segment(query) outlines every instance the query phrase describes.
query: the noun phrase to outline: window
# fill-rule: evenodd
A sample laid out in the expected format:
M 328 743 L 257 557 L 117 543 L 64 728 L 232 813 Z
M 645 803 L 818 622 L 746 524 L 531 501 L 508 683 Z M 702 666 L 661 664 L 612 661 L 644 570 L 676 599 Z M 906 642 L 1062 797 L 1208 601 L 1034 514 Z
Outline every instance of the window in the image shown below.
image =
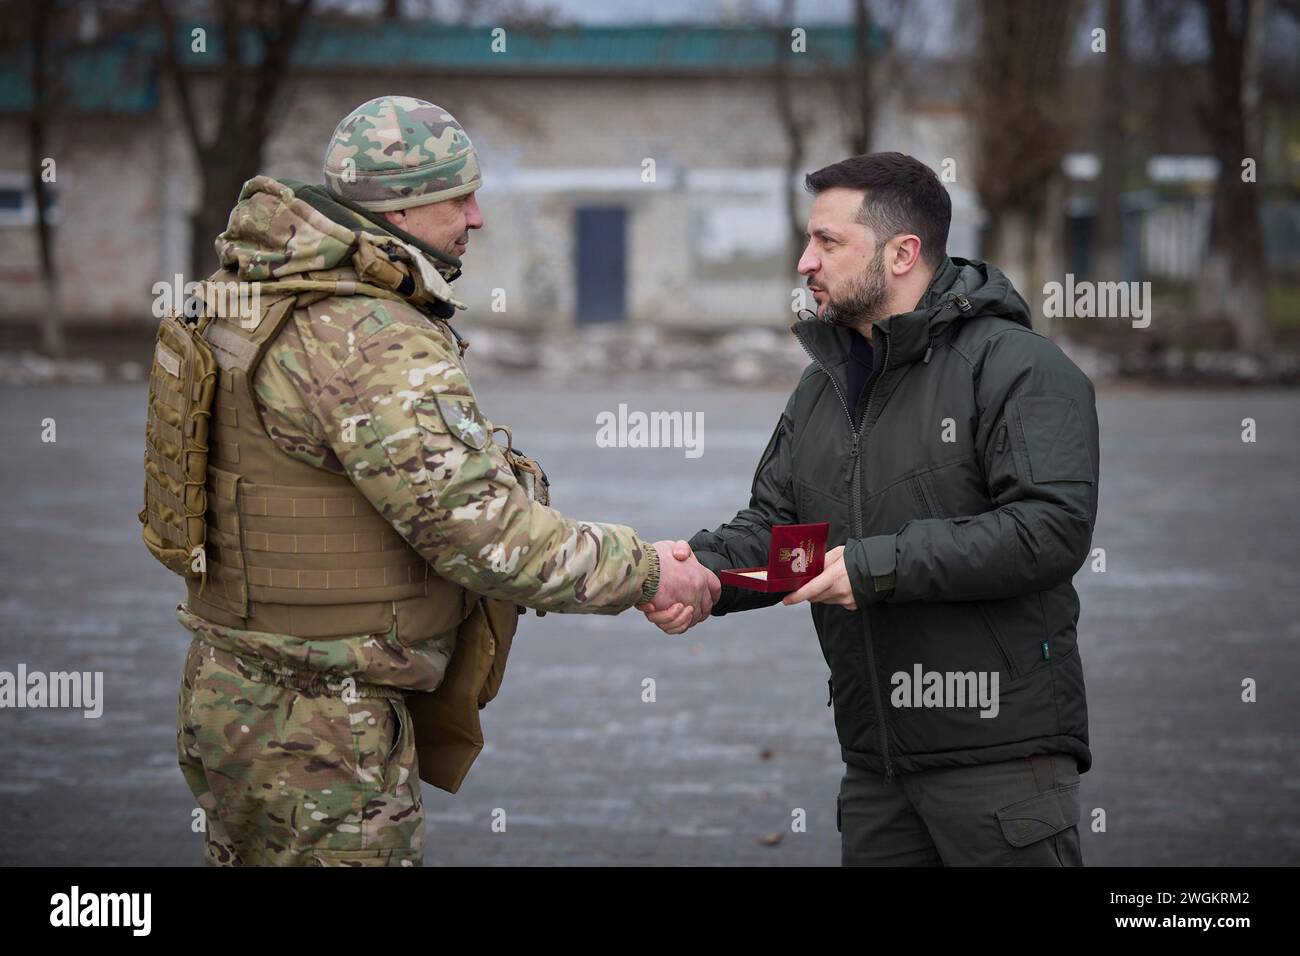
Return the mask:
M 26 171 L 0 170 L 0 227 L 33 227 L 36 221 L 36 203 L 30 180 L 30 173 Z M 47 202 L 46 211 L 48 220 L 54 225 L 62 219 L 57 184 L 46 183 Z

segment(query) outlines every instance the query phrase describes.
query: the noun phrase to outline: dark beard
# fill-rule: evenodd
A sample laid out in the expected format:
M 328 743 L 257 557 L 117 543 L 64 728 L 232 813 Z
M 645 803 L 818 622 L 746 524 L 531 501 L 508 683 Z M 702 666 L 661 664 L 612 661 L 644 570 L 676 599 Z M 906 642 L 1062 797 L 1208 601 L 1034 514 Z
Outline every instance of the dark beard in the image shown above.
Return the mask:
M 833 325 L 860 329 L 869 327 L 871 322 L 884 318 L 885 305 L 889 292 L 881 251 L 882 245 L 876 252 L 862 274 L 854 280 L 841 298 L 830 300 L 821 320 Z

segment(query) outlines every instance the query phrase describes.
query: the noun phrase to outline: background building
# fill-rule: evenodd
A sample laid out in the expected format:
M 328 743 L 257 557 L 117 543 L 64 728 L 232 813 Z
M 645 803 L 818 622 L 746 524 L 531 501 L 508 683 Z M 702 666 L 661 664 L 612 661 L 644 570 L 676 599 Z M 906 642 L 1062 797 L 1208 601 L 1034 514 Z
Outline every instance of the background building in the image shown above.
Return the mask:
M 435 101 L 464 123 L 482 157 L 486 227 L 475 236 L 459 290 L 479 320 L 534 329 L 612 322 L 711 329 L 787 322 L 800 281 L 793 268 L 798 252 L 786 206 L 793 195 L 804 217 L 803 173 L 849 155 L 845 94 L 856 47 L 850 30 L 821 26 L 803 30 L 806 53 L 778 55 L 793 43 L 790 29 L 658 25 L 506 31 L 504 52 L 494 52 L 491 28 L 383 21 L 364 24 L 322 23 L 305 31 L 275 106 L 259 169 L 270 175 L 319 183 L 324 147 L 336 123 L 356 105 L 378 94 L 397 92 Z M 189 281 L 190 227 L 201 193 L 180 107 L 161 70 L 158 31 L 145 27 L 104 48 L 81 49 L 64 59 L 62 107 L 49 117 L 46 152 L 58 159 L 51 209 L 63 312 L 70 323 L 150 322 L 151 287 L 181 272 Z M 34 221 L 35 200 L 20 150 L 0 167 L 0 322 L 33 321 L 45 302 Z M 905 110 L 901 91 L 887 91 L 877 108 L 881 146 L 911 152 L 937 168 L 946 157 L 965 165 L 959 116 L 948 106 Z M 211 38 L 203 53 L 188 51 L 191 26 L 177 26 L 186 71 L 193 71 L 200 123 L 214 125 L 221 49 Z M 978 209 L 970 189 L 952 183 L 957 215 L 951 249 L 974 254 Z M 0 97 L 0 133 L 18 143 L 26 137 L 23 84 L 14 81 Z M 782 83 L 802 132 L 796 169 L 787 171 L 793 144 L 777 102 Z

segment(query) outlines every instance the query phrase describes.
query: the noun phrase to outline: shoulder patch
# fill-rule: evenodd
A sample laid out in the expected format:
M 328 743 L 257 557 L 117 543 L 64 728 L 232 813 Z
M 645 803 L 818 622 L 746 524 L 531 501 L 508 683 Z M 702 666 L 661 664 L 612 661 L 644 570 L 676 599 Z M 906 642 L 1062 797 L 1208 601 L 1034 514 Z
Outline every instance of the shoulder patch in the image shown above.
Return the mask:
M 434 395 L 435 401 L 442 418 L 449 432 L 474 450 L 483 450 L 492 439 L 490 426 L 481 414 L 476 402 L 471 397 L 456 395 Z

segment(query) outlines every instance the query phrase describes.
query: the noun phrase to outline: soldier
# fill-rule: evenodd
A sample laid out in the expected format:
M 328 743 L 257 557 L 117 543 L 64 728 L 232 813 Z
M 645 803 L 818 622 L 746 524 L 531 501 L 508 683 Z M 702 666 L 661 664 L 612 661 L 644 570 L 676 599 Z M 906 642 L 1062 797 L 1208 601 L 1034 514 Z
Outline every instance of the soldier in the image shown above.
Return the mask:
M 203 531 L 202 574 L 192 574 L 177 617 L 192 633 L 177 712 L 180 767 L 206 816 L 205 862 L 215 865 L 420 865 L 425 841 L 420 777 L 454 793 L 483 743 L 476 711 L 495 695 L 521 605 L 549 611 L 615 614 L 641 602 L 700 621 L 718 596 L 718 580 L 697 562 L 672 558 L 673 542 L 647 543 L 630 527 L 573 520 L 546 506 L 546 478 L 535 464 L 493 438 L 497 430 L 479 406 L 462 359 L 465 343 L 446 321 L 461 304 L 450 290 L 473 231 L 484 223 L 474 194 L 482 181 L 474 146 L 454 117 L 436 105 L 407 97 L 383 96 L 361 105 L 339 124 L 325 154 L 325 188 L 259 176 L 247 182 L 216 245 L 222 269 L 209 283 L 255 283 L 258 306 L 253 316 L 216 315 L 206 299 L 199 330 L 216 363 L 211 409 L 189 414 L 206 420 L 206 502 L 194 513 L 184 504 L 197 482 L 163 460 L 175 393 L 151 386 L 145 538 L 192 517 Z

